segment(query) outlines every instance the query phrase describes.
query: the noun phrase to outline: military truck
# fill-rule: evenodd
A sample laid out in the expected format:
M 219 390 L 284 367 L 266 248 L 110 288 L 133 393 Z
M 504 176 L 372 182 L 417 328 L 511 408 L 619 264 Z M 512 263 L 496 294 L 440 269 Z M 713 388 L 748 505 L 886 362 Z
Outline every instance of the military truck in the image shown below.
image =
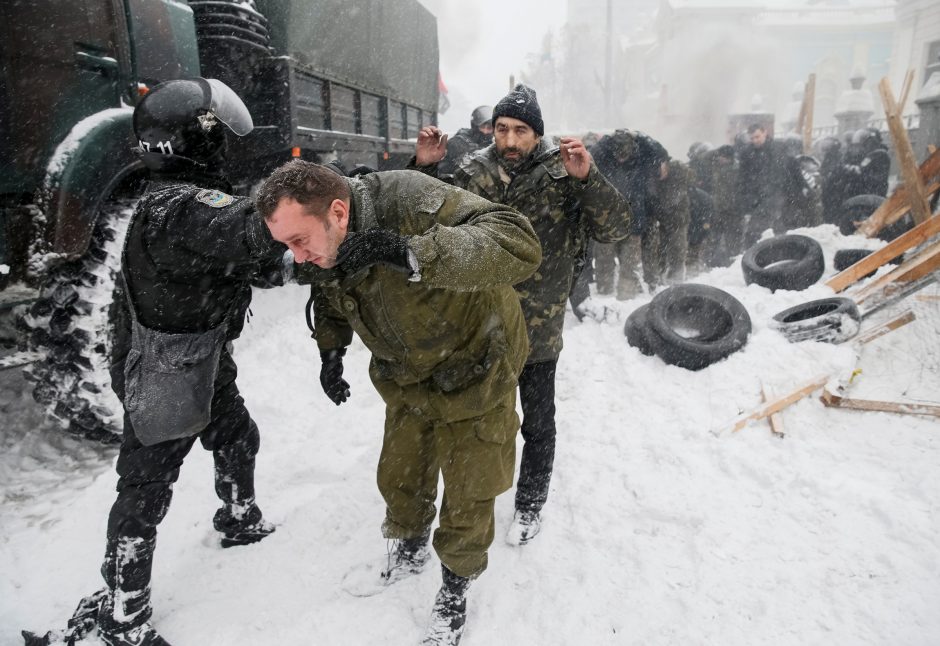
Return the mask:
M 438 48 L 436 19 L 416 0 L 2 0 L 0 12 L 0 317 L 13 321 L 24 350 L 6 361 L 7 366 L 27 363 L 26 377 L 34 383 L 34 396 L 71 433 L 106 440 L 117 440 L 121 426 L 120 407 L 109 386 L 111 339 L 121 295 L 116 275 L 124 230 L 134 206 L 145 187 L 146 174 L 134 151 L 131 117 L 134 104 L 153 84 L 170 79 L 198 76 L 222 79 L 242 97 L 252 114 L 256 129 L 230 148 L 232 178 L 239 192 L 247 193 L 272 169 L 293 157 L 383 168 L 404 166 L 420 127 L 435 123 L 438 100 Z

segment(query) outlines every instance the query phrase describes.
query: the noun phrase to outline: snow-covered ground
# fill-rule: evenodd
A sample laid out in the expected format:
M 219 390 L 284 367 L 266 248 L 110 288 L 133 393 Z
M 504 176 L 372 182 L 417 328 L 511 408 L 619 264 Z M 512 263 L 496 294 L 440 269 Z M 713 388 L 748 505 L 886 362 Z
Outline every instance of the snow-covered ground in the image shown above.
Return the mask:
M 595 296 L 590 307 L 605 320 L 568 321 L 557 386 L 559 439 L 555 473 L 541 536 L 521 549 L 501 540 L 512 514 L 512 493 L 497 499 L 497 532 L 488 570 L 472 587 L 465 645 L 714 644 L 723 646 L 837 644 L 928 645 L 940 643 L 940 424 L 935 418 L 827 409 L 813 396 L 783 411 L 786 438 L 773 437 L 764 419 L 735 434 L 718 432 L 740 412 L 759 406 L 761 381 L 782 392 L 819 374 L 849 374 L 858 366 L 852 396 L 940 400 L 940 303 L 908 298 L 919 320 L 866 346 L 858 362 L 852 345 L 790 344 L 767 326 L 773 313 L 800 302 L 831 295 L 824 286 L 775 294 L 744 282 L 738 265 L 695 278 L 731 292 L 747 306 L 755 328 L 746 349 L 698 373 L 670 366 L 627 346 L 621 329 L 627 314 L 650 297 L 623 303 Z M 259 502 L 279 531 L 258 545 L 222 551 L 210 522 L 215 508 L 211 456 L 197 446 L 185 463 L 169 514 L 160 529 L 153 584 L 154 624 L 171 643 L 208 645 L 417 644 L 441 576 L 436 559 L 423 574 L 367 599 L 344 593 L 340 581 L 356 563 L 385 556 L 386 544 L 379 531 L 384 509 L 374 481 L 382 434 L 383 406 L 367 378 L 368 353 L 357 341 L 346 359 L 353 398 L 338 409 L 319 390 L 317 354 L 303 321 L 304 288 L 293 286 L 255 295 L 252 318 L 236 348 L 241 388 L 264 437 L 257 468 Z M 0 644 L 19 644 L 19 630 L 63 627 L 79 598 L 100 587 L 99 566 L 116 477 L 111 467 L 115 451 L 89 447 L 42 427 L 26 393 L 3 389 L 0 447 Z M 871 241 L 842 239 L 831 226 L 812 230 L 831 260 L 835 248 L 871 245 Z

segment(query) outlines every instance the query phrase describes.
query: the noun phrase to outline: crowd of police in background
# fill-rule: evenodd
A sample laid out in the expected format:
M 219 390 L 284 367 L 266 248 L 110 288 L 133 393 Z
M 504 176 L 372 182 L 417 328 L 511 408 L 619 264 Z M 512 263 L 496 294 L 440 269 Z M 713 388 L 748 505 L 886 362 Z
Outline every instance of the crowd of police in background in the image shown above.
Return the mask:
M 710 267 L 726 266 L 761 238 L 769 228 L 776 235 L 801 227 L 811 227 L 826 223 L 838 225 L 844 234 L 852 233 L 852 218 L 864 219 L 872 210 L 868 201 L 859 213 L 852 199 L 862 195 L 887 195 L 890 159 L 880 131 L 864 127 L 841 138 L 828 136 L 816 142 L 810 154 L 803 154 L 803 141 L 797 134 L 774 138 L 765 125 L 754 123 L 735 137 L 734 144 L 716 146 L 700 141 L 689 146 L 687 163 L 677 160 L 649 134 L 623 129 L 599 138 L 590 149 L 599 168 L 630 201 L 634 211 L 632 236 L 614 245 L 597 245 L 592 249 L 593 263 L 587 262 L 580 284 L 595 281 L 598 295 L 613 294 L 622 301 L 638 295 L 645 285 L 651 291 L 660 285 L 680 282 Z

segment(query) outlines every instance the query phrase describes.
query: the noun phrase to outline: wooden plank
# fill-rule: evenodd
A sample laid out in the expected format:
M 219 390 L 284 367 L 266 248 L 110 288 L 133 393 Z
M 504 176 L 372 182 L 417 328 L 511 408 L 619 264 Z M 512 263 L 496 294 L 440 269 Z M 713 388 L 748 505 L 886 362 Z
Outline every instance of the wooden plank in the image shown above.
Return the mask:
M 882 248 L 865 257 L 827 281 L 826 285 L 833 289 L 837 293 L 842 291 L 885 263 L 908 250 L 921 244 L 940 232 L 940 213 L 930 219 L 899 236 Z
M 892 413 L 920 415 L 940 417 L 940 406 L 876 400 L 848 398 L 840 396 L 825 390 L 820 398 L 825 406 L 830 407 L 865 411 L 886 412 Z
M 912 208 L 912 213 L 915 223 L 921 223 L 929 219 L 930 215 L 923 179 L 920 175 L 912 147 L 906 130 L 901 120 L 901 116 L 888 78 L 884 76 L 879 84 L 879 89 L 884 107 L 889 130 L 894 141 L 896 154 Z
M 829 375 L 820 375 L 805 383 L 786 395 L 765 403 L 750 412 L 744 413 L 735 418 L 728 426 L 732 432 L 738 432 L 750 421 L 762 419 L 780 411 L 821 388 L 829 381 Z
M 894 220 L 888 220 L 889 216 L 901 211 L 895 218 L 895 220 L 903 216 L 910 208 L 910 202 L 907 188 L 901 184 L 892 194 L 868 219 L 859 226 L 857 232 L 868 237 L 872 237 Z M 940 149 L 933 152 L 919 167 L 919 175 L 927 182 L 940 174 Z
M 889 333 L 890 332 L 906 325 L 916 319 L 914 312 L 910 310 L 906 310 L 902 314 L 872 329 L 857 337 L 857 341 L 861 344 L 866 344 Z
M 940 241 L 937 241 L 913 257 L 907 260 L 893 270 L 875 279 L 850 296 L 860 305 L 882 290 L 888 285 L 897 281 L 910 281 L 928 274 L 940 267 Z
M 776 412 L 769 415 L 769 422 L 771 430 L 774 434 L 782 438 L 785 436 L 782 415 L 780 412 Z M 761 386 L 763 401 L 766 403 L 773 400 L 773 389 L 762 382 Z
M 905 204 L 896 209 L 885 217 L 882 228 L 883 228 L 899 220 L 911 210 L 911 207 L 909 203 L 905 203 Z M 940 190 L 940 182 L 935 181 L 926 185 L 925 190 L 928 198 L 931 197 Z M 903 190 L 903 184 L 899 189 Z
M 814 110 L 816 78 L 815 73 L 811 73 L 806 84 L 806 88 L 804 94 L 804 104 L 806 107 L 804 115 L 802 135 L 803 137 L 803 153 L 809 155 L 812 150 L 812 137 Z
M 805 117 L 806 113 L 806 83 L 804 83 L 804 89 L 803 96 L 800 109 L 796 123 L 794 129 L 794 133 L 802 134 L 804 130 Z
M 924 258 L 917 266 L 913 267 L 908 271 L 898 277 L 897 281 L 903 283 L 910 283 L 931 274 L 940 268 L 940 254 L 935 254 L 928 258 Z
M 912 84 L 914 76 L 914 72 L 913 69 L 908 69 L 902 86 L 902 90 L 898 102 L 898 112 L 899 116 L 902 116 L 905 108 L 906 103 Z
M 937 282 L 940 277 L 940 269 L 916 280 L 908 282 L 894 282 L 881 292 L 871 297 L 866 303 L 865 308 L 861 313 L 861 319 L 865 320 L 875 313 L 888 307 L 895 305 L 920 290 Z

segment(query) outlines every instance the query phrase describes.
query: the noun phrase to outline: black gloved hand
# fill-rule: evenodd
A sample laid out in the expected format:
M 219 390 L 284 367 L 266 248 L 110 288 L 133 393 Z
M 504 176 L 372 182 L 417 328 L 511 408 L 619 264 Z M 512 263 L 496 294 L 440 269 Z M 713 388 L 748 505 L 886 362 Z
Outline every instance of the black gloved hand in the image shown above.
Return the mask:
M 405 237 L 391 231 L 380 229 L 369 229 L 360 233 L 350 232 L 338 248 L 336 264 L 347 274 L 352 274 L 367 266 L 378 263 L 384 263 L 405 271 L 411 271 L 408 261 L 408 249 Z
M 324 392 L 337 406 L 346 401 L 350 394 L 350 385 L 342 378 L 343 370 L 343 357 L 346 351 L 344 347 L 340 349 L 330 350 L 321 352 L 321 360 L 320 383 Z

